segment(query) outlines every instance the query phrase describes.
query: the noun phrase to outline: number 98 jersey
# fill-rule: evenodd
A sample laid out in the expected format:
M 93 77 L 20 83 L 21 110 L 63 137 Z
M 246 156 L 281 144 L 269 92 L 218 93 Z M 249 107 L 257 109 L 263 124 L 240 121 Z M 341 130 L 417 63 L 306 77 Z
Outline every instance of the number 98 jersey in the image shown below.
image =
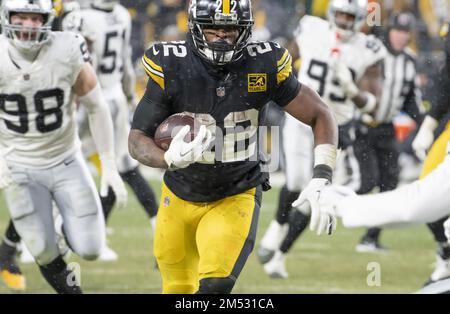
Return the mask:
M 0 55 L 0 149 L 11 147 L 15 148 L 12 153 L 7 156 L 8 163 L 31 168 L 48 168 L 60 163 L 66 158 L 75 153 L 79 146 L 79 142 L 76 131 L 74 95 L 72 88 L 84 64 L 90 59 L 84 39 L 80 36 L 70 32 L 52 32 L 48 41 L 44 44 L 34 62 L 28 65 L 20 59 L 19 54 L 4 35 L 0 36 Z
M 348 66 L 352 73 L 355 81 L 358 82 L 363 76 L 368 68 L 374 65 L 386 57 L 387 51 L 382 42 L 373 36 L 368 36 L 362 33 L 356 33 L 349 41 L 338 43 L 336 39 L 336 33 L 328 22 L 320 18 L 311 16 L 304 16 L 295 34 L 301 57 L 301 67 L 299 75 L 299 81 L 317 91 L 322 98 L 331 108 L 335 114 L 338 124 L 343 125 L 347 123 L 353 118 L 355 109 L 354 103 L 348 98 L 344 94 L 340 85 L 334 77 L 334 63 L 338 58 Z M 337 47 L 339 56 L 333 57 L 332 52 Z

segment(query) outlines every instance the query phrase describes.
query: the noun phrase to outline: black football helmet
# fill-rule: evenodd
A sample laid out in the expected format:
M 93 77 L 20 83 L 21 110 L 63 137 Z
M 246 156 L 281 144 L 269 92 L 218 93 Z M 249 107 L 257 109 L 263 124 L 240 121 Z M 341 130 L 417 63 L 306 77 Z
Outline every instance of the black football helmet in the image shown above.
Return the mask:
M 238 60 L 242 55 L 242 51 L 247 45 L 252 32 L 252 27 L 254 23 L 251 7 L 251 0 L 191 0 L 189 7 L 189 26 L 190 30 L 196 50 L 201 57 L 216 65 L 224 65 Z M 206 40 L 204 33 L 204 29 L 209 28 L 219 28 L 222 27 L 226 28 L 231 27 L 235 27 L 239 30 L 239 35 L 235 43 L 231 44 L 221 41 L 213 43 Z

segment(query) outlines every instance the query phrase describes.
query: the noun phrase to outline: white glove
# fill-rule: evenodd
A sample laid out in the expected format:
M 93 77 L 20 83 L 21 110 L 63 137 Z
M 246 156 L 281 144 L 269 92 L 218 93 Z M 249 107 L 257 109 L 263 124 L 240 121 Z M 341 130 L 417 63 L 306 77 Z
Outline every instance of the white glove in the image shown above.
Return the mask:
M 340 207 L 341 202 L 345 199 L 349 197 L 353 197 L 358 195 L 353 190 L 348 187 L 339 185 L 327 185 L 321 192 L 321 196 L 319 200 L 319 204 L 322 211 L 339 218 L 345 218 L 345 212 L 346 208 Z
M 355 83 L 351 72 L 349 68 L 341 61 L 336 61 L 335 64 L 334 69 L 334 73 L 336 78 L 339 82 L 345 93 L 348 97 L 352 99 L 353 98 L 359 93 L 359 89 Z
M 5 157 L 15 148 L 11 147 L 10 147 L 4 151 L 0 153 L 0 190 L 6 188 L 13 183 L 13 181 L 11 173 L 9 168 L 6 162 Z
M 296 201 L 291 205 L 298 209 L 307 202 L 309 202 L 311 209 L 311 213 L 310 230 L 317 232 L 317 235 L 320 235 L 326 232 L 327 234 L 331 235 L 336 229 L 336 216 L 333 211 L 333 207 L 327 206 L 323 206 L 320 202 L 321 192 L 326 186 L 330 184 L 329 180 L 322 178 L 314 178 L 309 182 L 307 186 Z
M 449 243 L 450 243 L 450 218 L 446 220 L 444 224 L 445 232 L 445 234 Z
M 423 161 L 426 157 L 426 152 L 431 146 L 434 140 L 434 130 L 438 127 L 438 123 L 435 119 L 430 116 L 426 116 L 412 144 L 412 148 L 413 148 L 417 157 Z
M 197 135 L 194 140 L 188 143 L 184 141 L 185 136 L 190 132 L 190 126 L 186 125 L 178 132 L 172 140 L 168 150 L 164 153 L 164 158 L 170 170 L 177 169 L 181 169 L 185 168 L 201 159 L 205 151 L 209 146 L 211 142 L 212 136 L 211 132 L 203 125 L 201 126 Z
M 102 168 L 102 173 L 100 187 L 100 194 L 103 198 L 107 196 L 109 187 L 111 187 L 114 193 L 116 198 L 116 202 L 115 207 L 122 208 L 126 206 L 128 194 L 123 181 L 117 169 L 116 162 L 114 155 L 102 155 L 100 156 Z

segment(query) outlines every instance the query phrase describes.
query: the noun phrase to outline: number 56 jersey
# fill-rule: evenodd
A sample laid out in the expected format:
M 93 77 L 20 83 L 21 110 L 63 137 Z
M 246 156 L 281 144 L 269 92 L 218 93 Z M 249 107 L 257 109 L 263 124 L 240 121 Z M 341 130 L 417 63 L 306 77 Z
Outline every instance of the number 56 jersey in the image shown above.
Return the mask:
M 86 44 L 82 37 L 69 32 L 52 32 L 48 41 L 44 44 L 33 63 L 29 64 L 20 59 L 19 54 L 4 35 L 0 37 L 0 149 L 14 147 L 13 152 L 6 157 L 8 164 L 30 168 L 41 169 L 48 168 L 60 163 L 65 159 L 76 152 L 79 146 L 79 141 L 76 131 L 74 95 L 72 88 L 85 62 L 89 61 Z
M 122 90 L 122 79 L 124 71 L 125 62 L 131 57 L 131 47 L 130 43 L 131 29 L 131 18 L 129 13 L 126 8 L 120 5 L 116 5 L 112 11 L 105 11 L 95 8 L 90 8 L 84 9 L 70 13 L 63 21 L 63 29 L 78 32 L 86 39 L 90 46 L 90 52 L 92 56 L 100 84 L 103 90 Z M 78 19 L 73 25 L 70 24 L 72 19 Z
M 300 50 L 301 62 L 301 67 L 299 75 L 299 81 L 317 91 L 322 98 L 331 108 L 335 114 L 338 124 L 343 125 L 349 122 L 354 116 L 355 106 L 351 99 L 347 98 L 343 92 L 341 87 L 334 76 L 334 64 L 339 58 L 350 69 L 356 83 L 362 78 L 368 68 L 383 60 L 386 56 L 387 52 L 382 42 L 373 36 L 368 36 L 362 33 L 356 33 L 352 38 L 345 42 L 338 43 L 336 39 L 336 33 L 329 22 L 317 17 L 309 16 L 304 16 L 301 21 L 296 33 L 296 41 Z M 333 57 L 332 54 L 333 49 L 337 49 L 338 56 Z

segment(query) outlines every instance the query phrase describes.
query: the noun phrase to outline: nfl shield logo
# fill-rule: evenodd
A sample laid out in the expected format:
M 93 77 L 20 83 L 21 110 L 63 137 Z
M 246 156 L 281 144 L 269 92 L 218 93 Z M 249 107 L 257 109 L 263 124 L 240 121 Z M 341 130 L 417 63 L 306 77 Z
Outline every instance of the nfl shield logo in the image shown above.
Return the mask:
M 165 207 L 169 206 L 170 203 L 170 199 L 167 195 L 164 199 L 164 205 Z
M 225 87 L 221 86 L 223 87 L 218 87 L 216 90 L 218 98 L 219 97 L 224 97 L 226 93 L 225 92 Z

